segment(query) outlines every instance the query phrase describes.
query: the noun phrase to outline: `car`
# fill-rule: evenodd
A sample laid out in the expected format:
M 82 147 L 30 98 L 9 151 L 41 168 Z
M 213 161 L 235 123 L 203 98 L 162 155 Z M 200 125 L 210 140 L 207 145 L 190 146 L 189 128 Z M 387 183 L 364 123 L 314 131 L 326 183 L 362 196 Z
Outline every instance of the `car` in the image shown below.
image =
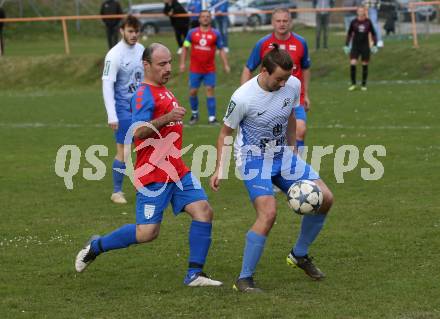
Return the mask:
M 171 31 L 172 28 L 169 17 L 163 14 L 164 4 L 162 1 L 157 3 L 139 4 L 131 6 L 127 13 L 136 15 L 137 14 L 157 14 L 157 16 L 149 17 L 140 17 L 139 19 L 142 25 L 141 31 L 143 35 L 147 36 L 155 34 L 162 31 Z M 187 1 L 179 1 L 186 9 Z
M 271 13 L 262 13 L 258 11 L 262 10 L 266 10 L 271 11 L 277 8 L 297 9 L 297 3 L 291 0 L 240 0 L 232 4 L 229 8 L 229 13 L 240 12 L 245 13 L 245 15 L 230 15 L 230 25 L 245 25 L 256 26 L 263 25 L 271 23 Z M 296 18 L 296 12 L 292 13 L 292 18 Z
M 229 6 L 229 24 L 232 26 L 241 26 L 246 25 L 253 26 L 257 26 L 261 25 L 263 20 L 265 20 L 264 14 L 261 14 L 259 9 L 246 6 L 246 3 L 242 1 L 239 1 Z M 238 13 L 240 14 L 233 14 Z
M 381 17 L 386 17 L 389 12 L 393 10 L 400 11 L 401 21 L 406 22 L 411 21 L 411 13 L 409 5 L 410 2 L 417 2 L 417 0 L 383 0 L 379 13 Z M 435 19 L 437 15 L 437 12 L 434 6 L 430 5 L 425 5 L 421 6 L 416 6 L 415 9 L 416 21 L 422 22 L 427 20 L 431 21 Z

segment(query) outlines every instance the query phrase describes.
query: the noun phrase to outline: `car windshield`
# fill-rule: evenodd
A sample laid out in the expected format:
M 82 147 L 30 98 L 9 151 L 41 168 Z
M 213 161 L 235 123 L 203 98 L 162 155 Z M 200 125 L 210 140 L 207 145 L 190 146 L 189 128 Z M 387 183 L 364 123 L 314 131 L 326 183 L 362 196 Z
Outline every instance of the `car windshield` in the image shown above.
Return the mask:
M 248 0 L 240 0 L 234 3 L 234 5 L 236 5 L 238 7 L 245 7 L 249 5 L 250 1 Z

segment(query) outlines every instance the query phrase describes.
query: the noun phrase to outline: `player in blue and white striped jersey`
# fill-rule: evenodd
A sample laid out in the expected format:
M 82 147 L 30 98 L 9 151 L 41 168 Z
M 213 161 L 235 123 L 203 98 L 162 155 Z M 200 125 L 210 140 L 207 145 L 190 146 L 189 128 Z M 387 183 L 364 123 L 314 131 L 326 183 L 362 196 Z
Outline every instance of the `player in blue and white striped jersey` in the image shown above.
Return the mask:
M 223 168 L 222 155 L 226 140 L 232 136 L 234 130 L 239 129 L 234 146 L 236 164 L 257 213 L 257 219 L 247 234 L 241 273 L 234 285 L 234 289 L 244 292 L 260 292 L 253 280 L 253 275 L 264 248 L 266 239 L 276 219 L 276 202 L 271 184 L 278 186 L 283 192 L 287 192 L 291 185 L 300 180 L 314 180 L 323 193 L 323 203 L 316 215 L 305 215 L 302 220 L 301 231 L 297 241 L 288 256 L 289 263 L 303 269 L 307 275 L 317 280 L 321 279 L 325 276 L 312 262 L 307 250 L 321 230 L 326 216 L 332 204 L 333 196 L 331 192 L 316 172 L 297 155 L 295 130 L 296 122 L 294 108 L 299 105 L 301 86 L 299 80 L 291 76 L 293 62 L 289 54 L 274 43 L 274 48 L 264 56 L 260 74 L 241 86 L 232 96 L 217 143 L 217 167 L 210 181 L 211 189 L 218 191 Z

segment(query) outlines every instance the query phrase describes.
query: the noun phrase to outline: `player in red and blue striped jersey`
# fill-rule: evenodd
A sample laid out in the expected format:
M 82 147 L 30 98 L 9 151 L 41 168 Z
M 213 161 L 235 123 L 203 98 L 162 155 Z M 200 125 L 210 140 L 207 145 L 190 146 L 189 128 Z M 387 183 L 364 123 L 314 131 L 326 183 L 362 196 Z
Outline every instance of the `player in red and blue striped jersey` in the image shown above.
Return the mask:
M 130 140 L 134 136 L 137 154 L 134 177 L 137 190 L 136 199 L 136 224 L 128 224 L 104 236 L 94 236 L 78 254 L 75 263 L 75 267 L 78 272 L 82 272 L 99 255 L 107 251 L 124 248 L 134 244 L 139 244 L 153 241 L 159 234 L 163 213 L 167 206 L 171 203 L 175 216 L 184 211 L 189 214 L 192 220 L 189 232 L 189 262 L 187 274 L 184 280 L 184 284 L 191 287 L 200 286 L 221 286 L 222 282 L 211 279 L 202 271 L 204 266 L 211 242 L 211 235 L 213 212 L 207 200 L 206 194 L 197 178 L 191 173 L 181 158 L 183 120 L 186 110 L 180 106 L 173 94 L 165 86 L 171 75 L 171 54 L 167 47 L 160 44 L 154 43 L 145 49 L 142 57 L 145 75 L 144 81 L 137 90 L 131 101 L 132 118 L 133 122 L 129 130 L 133 133 L 126 136 L 126 140 Z
M 180 72 L 184 72 L 187 53 L 188 48 L 190 48 L 190 73 L 189 77 L 190 91 L 190 97 L 189 99 L 192 111 L 192 115 L 189 123 L 192 125 L 198 122 L 199 116 L 198 90 L 203 80 L 206 89 L 208 116 L 209 124 L 217 124 L 216 115 L 216 103 L 215 96 L 216 74 L 215 57 L 216 49 L 219 49 L 219 54 L 222 60 L 225 72 L 229 74 L 230 70 L 228 62 L 227 56 L 224 50 L 222 39 L 219 31 L 211 27 L 212 18 L 209 11 L 205 10 L 201 12 L 199 19 L 200 23 L 200 27 L 194 28 L 189 31 L 185 41 L 181 57 L 180 66 Z
M 301 83 L 300 107 L 295 108 L 296 124 L 296 129 L 297 147 L 303 147 L 306 133 L 306 112 L 310 110 L 311 104 L 309 98 L 308 91 L 310 76 L 310 70 L 311 62 L 308 52 L 308 48 L 306 40 L 297 34 L 290 31 L 292 23 L 290 12 L 284 8 L 273 10 L 272 19 L 272 24 L 274 32 L 260 39 L 254 47 L 241 75 L 241 84 L 243 84 L 252 78 L 252 73 L 261 63 L 264 56 L 273 48 L 272 43 L 278 43 L 280 48 L 287 51 L 291 57 L 294 63 L 294 68 L 291 74 L 299 79 Z

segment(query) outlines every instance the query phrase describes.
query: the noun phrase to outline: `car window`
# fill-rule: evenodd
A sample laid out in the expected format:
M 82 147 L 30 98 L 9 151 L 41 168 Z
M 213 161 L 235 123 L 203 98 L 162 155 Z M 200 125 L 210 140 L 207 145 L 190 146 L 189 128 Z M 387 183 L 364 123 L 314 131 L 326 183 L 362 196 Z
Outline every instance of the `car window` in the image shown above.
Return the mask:
M 289 2 L 289 0 L 285 1 L 287 0 L 266 0 L 267 4 L 269 5 L 278 6 L 276 5 L 288 4 Z
M 152 9 L 142 10 L 141 12 L 142 14 L 157 13 L 162 13 L 163 9 L 161 8 L 154 8 L 156 9 Z
M 257 7 L 258 6 L 257 1 L 252 1 L 250 2 L 249 2 L 247 6 L 250 7 Z

